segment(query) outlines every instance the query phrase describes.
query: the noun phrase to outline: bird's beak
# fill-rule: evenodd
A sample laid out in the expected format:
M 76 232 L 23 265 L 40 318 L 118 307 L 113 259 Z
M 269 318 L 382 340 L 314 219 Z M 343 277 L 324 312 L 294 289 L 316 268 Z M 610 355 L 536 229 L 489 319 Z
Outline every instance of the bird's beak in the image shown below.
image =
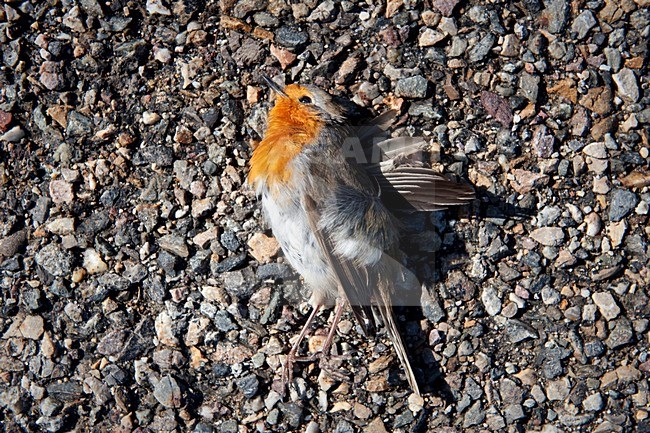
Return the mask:
M 265 74 L 261 74 L 262 77 L 271 90 L 280 95 L 286 98 L 288 98 L 288 96 L 284 91 L 278 84 Z

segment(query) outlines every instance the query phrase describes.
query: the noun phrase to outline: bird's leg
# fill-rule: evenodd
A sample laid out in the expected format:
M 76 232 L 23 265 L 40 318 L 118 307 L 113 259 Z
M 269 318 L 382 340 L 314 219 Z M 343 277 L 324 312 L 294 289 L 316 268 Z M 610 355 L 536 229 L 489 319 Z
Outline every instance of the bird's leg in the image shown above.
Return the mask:
M 326 356 L 332 344 L 334 336 L 336 333 L 337 326 L 341 318 L 345 304 L 345 301 L 337 299 L 336 303 L 335 314 L 332 324 L 327 337 L 321 349 L 321 353 Z
M 293 365 L 296 359 L 296 354 L 299 349 L 301 343 L 307 335 L 310 326 L 314 320 L 322 305 L 315 305 L 310 315 L 302 329 L 296 341 L 292 346 L 288 354 L 282 369 L 282 378 L 281 378 L 283 390 L 292 379 L 293 373 Z
M 334 358 L 330 355 L 328 358 L 328 354 L 332 345 L 334 336 L 335 336 L 337 327 L 342 315 L 345 305 L 345 301 L 337 299 L 337 303 L 335 311 L 335 315 L 325 343 L 323 345 L 321 352 L 322 356 L 319 363 L 320 368 L 328 372 L 330 376 L 336 380 L 343 381 L 348 380 L 348 377 L 344 374 L 337 370 L 338 368 L 327 363 L 329 358 Z M 336 358 L 348 358 L 345 356 L 340 356 Z
M 318 358 L 320 358 L 319 366 L 324 370 L 328 371 L 332 378 L 337 380 L 344 381 L 348 379 L 344 374 L 337 372 L 335 367 L 327 364 L 328 358 L 334 358 L 329 353 L 336 332 L 337 326 L 341 318 L 345 305 L 345 301 L 337 300 L 334 318 L 326 339 L 320 351 L 305 357 L 295 358 L 296 361 L 313 361 Z M 338 359 L 347 358 L 346 356 L 337 356 Z

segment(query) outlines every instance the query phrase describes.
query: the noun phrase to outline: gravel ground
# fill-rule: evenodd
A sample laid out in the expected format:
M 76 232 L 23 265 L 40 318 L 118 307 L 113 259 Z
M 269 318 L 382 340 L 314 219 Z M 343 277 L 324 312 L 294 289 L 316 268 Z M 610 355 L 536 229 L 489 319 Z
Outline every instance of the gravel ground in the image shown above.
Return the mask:
M 0 422 L 6 431 L 93 432 L 447 432 L 650 432 L 649 281 L 650 92 L 648 74 L 649 0 L 527 0 L 515 1 L 399 0 L 355 2 L 259 0 L 77 0 L 5 0 L 0 8 L 2 63 L 0 71 Z M 422 311 L 400 311 L 401 324 L 426 396 L 411 396 L 386 336 L 365 339 L 349 315 L 340 325 L 334 350 L 351 355 L 333 367 L 350 378 L 339 382 L 315 363 L 299 363 L 293 391 L 282 400 L 275 385 L 279 365 L 310 310 L 301 300 L 301 287 L 263 223 L 253 194 L 243 186 L 252 146 L 263 130 L 270 97 L 259 76 L 262 71 L 290 82 L 313 83 L 378 113 L 394 107 L 403 113 L 395 134 L 424 135 L 431 142 L 430 162 L 475 184 L 479 197 L 470 208 L 405 218 L 405 242 L 414 269 L 426 284 Z M 323 313 L 308 348 L 318 348 L 332 315 Z

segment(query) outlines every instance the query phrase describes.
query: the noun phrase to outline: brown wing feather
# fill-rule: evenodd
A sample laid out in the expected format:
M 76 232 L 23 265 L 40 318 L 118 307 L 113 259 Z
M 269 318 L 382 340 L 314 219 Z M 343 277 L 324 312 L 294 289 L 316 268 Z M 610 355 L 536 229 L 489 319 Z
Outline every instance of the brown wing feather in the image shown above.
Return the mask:
M 368 172 L 374 177 L 381 192 L 381 198 L 391 210 L 410 211 L 429 211 L 445 209 L 449 207 L 467 204 L 475 198 L 474 190 L 468 185 L 454 182 L 430 169 L 422 167 L 398 166 L 387 172 L 382 171 L 376 166 Z
M 352 262 L 348 260 L 343 260 L 339 257 L 334 255 L 334 248 L 329 238 L 323 234 L 318 225 L 319 216 L 316 204 L 312 197 L 306 195 L 304 199 L 305 208 L 310 226 L 322 251 L 325 254 L 330 267 L 334 272 L 339 285 L 339 293 L 348 303 L 351 307 L 354 315 L 363 330 L 364 334 L 369 335 L 375 330 L 376 324 L 370 308 L 371 288 L 371 278 L 367 271 L 354 266 Z
M 404 137 L 386 138 L 386 131 L 396 118 L 397 112 L 389 111 L 372 120 L 369 125 L 358 129 L 359 137 L 369 162 L 363 167 L 375 181 L 383 201 L 391 211 L 430 211 L 446 209 L 451 206 L 465 205 L 476 197 L 474 191 L 469 185 L 454 182 L 429 168 L 418 166 L 423 163 L 417 159 L 417 153 L 426 148 L 426 142 L 420 137 Z

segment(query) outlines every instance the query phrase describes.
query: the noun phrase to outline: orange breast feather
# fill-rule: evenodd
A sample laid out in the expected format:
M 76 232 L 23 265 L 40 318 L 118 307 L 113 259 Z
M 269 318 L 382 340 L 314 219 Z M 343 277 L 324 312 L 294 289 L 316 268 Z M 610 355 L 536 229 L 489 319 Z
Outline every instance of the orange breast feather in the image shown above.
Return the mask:
M 291 161 L 300 153 L 304 146 L 315 143 L 323 123 L 315 112 L 292 99 L 279 96 L 276 104 L 269 113 L 268 125 L 264 138 L 254 150 L 250 163 L 250 170 L 248 178 L 248 182 L 258 188 L 260 182 L 265 183 L 269 188 L 285 184 L 290 180 L 292 175 L 290 165 Z

